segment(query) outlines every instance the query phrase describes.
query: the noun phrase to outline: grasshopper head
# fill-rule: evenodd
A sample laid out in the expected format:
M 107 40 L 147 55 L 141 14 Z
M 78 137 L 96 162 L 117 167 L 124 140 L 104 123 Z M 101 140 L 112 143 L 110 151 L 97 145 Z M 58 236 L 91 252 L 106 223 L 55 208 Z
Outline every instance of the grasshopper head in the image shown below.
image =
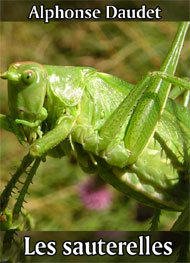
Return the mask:
M 0 74 L 0 78 L 8 80 L 8 103 L 11 117 L 17 123 L 19 136 L 22 141 L 27 141 L 31 144 L 37 137 L 37 133 L 40 129 L 41 123 L 47 116 L 45 109 L 43 107 L 46 93 L 47 81 L 47 74 L 43 66 L 37 63 L 31 62 L 18 62 L 11 65 L 6 72 Z

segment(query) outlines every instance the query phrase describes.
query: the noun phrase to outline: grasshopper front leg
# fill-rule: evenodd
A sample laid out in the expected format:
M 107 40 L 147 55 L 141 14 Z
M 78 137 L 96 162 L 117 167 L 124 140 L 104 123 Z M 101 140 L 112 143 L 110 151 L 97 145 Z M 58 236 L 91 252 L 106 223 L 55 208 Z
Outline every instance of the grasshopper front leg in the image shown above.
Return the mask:
M 171 84 L 172 83 L 176 84 L 176 78 L 171 77 L 169 76 L 175 73 L 176 68 L 189 24 L 188 22 L 180 23 L 178 31 L 168 54 L 160 70 L 161 73 L 154 74 L 157 76 L 151 76 L 148 74 L 146 78 L 141 81 L 129 94 L 106 122 L 100 131 L 100 137 L 105 138 L 104 145 L 99 147 L 101 150 L 105 149 L 113 140 L 117 133 L 125 123 L 130 114 L 131 110 L 135 107 L 131 114 L 130 119 L 126 128 L 124 139 L 125 147 L 127 150 L 126 154 L 127 162 L 120 166 L 130 165 L 134 163 L 145 148 L 154 134 L 157 124 L 160 119 L 170 92 Z M 188 89 L 189 85 L 186 81 L 183 87 Z
M 41 138 L 37 139 L 30 147 L 30 155 L 36 158 L 36 157 L 40 157 L 44 154 L 46 153 L 57 145 L 67 137 L 70 133 L 73 126 L 75 122 L 75 117 L 71 116 L 69 116 L 64 118 L 63 118 L 61 122 L 53 129 L 46 134 Z

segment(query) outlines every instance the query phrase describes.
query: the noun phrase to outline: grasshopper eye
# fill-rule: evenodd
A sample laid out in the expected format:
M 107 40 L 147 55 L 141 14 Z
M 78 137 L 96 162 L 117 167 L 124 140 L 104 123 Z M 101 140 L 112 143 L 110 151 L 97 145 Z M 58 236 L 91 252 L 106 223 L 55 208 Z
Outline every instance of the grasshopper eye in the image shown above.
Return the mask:
M 34 71 L 30 70 L 25 70 L 22 74 L 22 79 L 25 84 L 30 84 L 34 81 L 35 77 L 35 75 Z

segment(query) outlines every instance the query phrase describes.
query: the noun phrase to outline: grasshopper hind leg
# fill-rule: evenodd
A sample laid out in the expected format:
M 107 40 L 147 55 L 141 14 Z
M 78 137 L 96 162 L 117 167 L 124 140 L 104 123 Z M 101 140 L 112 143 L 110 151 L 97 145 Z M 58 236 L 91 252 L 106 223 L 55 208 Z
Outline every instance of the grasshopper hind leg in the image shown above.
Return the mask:
M 189 106 L 190 108 L 190 79 L 188 78 L 179 78 L 172 75 L 166 73 L 160 72 L 155 71 L 155 72 L 150 73 L 150 75 L 157 76 L 158 76 L 162 79 L 167 81 L 174 85 L 174 86 L 170 92 L 169 97 L 174 100 L 180 96 L 181 95 L 183 95 L 183 106 L 188 108 Z

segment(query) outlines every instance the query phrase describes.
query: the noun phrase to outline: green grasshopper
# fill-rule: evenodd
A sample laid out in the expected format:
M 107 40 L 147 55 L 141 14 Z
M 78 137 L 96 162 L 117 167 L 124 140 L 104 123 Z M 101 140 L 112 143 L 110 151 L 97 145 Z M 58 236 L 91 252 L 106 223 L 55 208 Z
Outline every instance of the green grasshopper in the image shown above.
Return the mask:
M 104 73 L 97 72 L 94 68 L 87 67 L 57 66 L 43 65 L 33 62 L 21 62 L 12 64 L 7 71 L 0 75 L 2 79 L 8 80 L 8 99 L 10 116 L 0 114 L 0 122 L 2 128 L 15 134 L 20 142 L 27 142 L 29 146 L 29 153 L 23 160 L 21 165 L 2 194 L 1 212 L 7 207 L 8 197 L 15 185 L 21 173 L 35 160 L 34 165 L 29 173 L 16 205 L 15 211 L 19 211 L 29 184 L 41 160 L 47 155 L 57 158 L 74 155 L 82 168 L 87 173 L 98 173 L 109 183 L 120 191 L 137 200 L 155 208 L 176 211 L 182 211 L 188 199 L 189 190 L 190 160 L 190 83 L 186 80 L 174 76 L 189 23 L 181 22 L 171 47 L 159 71 L 149 73 L 136 85 L 130 84 L 114 76 Z M 173 100 L 183 93 L 184 97 L 183 105 Z M 171 83 L 175 86 L 170 93 Z

